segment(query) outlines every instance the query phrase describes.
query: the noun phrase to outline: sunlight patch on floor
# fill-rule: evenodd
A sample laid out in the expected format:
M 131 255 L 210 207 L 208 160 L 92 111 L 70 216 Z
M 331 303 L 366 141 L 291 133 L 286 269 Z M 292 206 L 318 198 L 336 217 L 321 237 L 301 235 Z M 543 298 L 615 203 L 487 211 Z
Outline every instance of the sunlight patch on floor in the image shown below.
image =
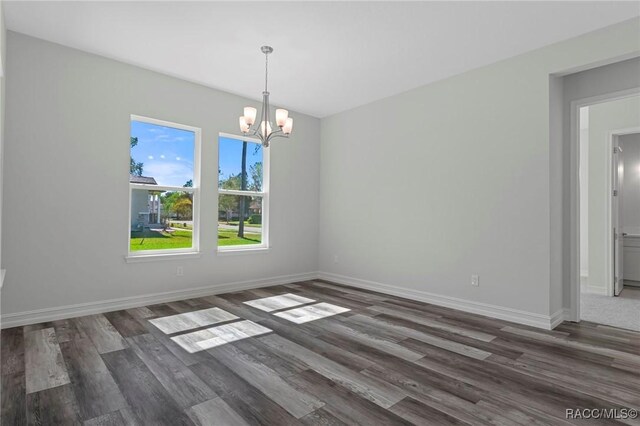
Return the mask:
M 192 354 L 193 353 L 212 348 L 243 339 L 269 333 L 271 330 L 249 320 L 245 320 L 237 322 L 231 323 L 173 337 L 170 339 Z
M 295 323 L 300 324 L 324 318 L 346 312 L 350 311 L 350 309 L 327 303 L 322 302 L 317 304 L 302 307 L 276 313 L 274 315 Z
M 166 334 L 171 334 L 223 322 L 239 319 L 240 318 L 228 312 L 216 307 L 212 308 L 190 312 L 149 320 L 149 321 Z
M 290 293 L 274 296 L 254 300 L 243 302 L 248 305 L 266 312 L 269 312 L 281 309 L 289 308 L 309 303 L 315 302 L 315 300 Z

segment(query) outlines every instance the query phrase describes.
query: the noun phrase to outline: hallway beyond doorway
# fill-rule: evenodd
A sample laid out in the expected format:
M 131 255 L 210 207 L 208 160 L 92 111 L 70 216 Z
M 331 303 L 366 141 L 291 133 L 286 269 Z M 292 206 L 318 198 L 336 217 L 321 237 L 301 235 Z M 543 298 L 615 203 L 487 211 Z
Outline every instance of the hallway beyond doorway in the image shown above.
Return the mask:
M 614 297 L 604 296 L 586 293 L 582 293 L 581 298 L 581 319 L 587 321 L 638 331 L 640 331 L 640 288 L 625 286 L 618 297 Z

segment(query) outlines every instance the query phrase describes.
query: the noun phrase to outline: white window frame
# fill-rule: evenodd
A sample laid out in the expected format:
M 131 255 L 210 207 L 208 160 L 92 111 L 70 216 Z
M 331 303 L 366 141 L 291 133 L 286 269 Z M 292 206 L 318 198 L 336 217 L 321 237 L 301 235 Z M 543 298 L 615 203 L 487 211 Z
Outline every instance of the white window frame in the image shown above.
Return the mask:
M 222 189 L 217 185 L 218 190 L 216 200 L 216 245 L 218 254 L 235 254 L 263 252 L 269 250 L 269 212 L 270 166 L 270 150 L 263 148 L 262 152 L 263 156 L 262 161 L 263 163 L 262 192 L 251 191 L 233 190 Z M 218 206 L 220 195 L 231 195 L 258 196 L 262 197 L 262 225 L 261 244 L 251 244 L 231 246 L 220 246 L 219 244 L 217 224 L 219 211 Z M 237 140 L 239 142 L 248 142 L 262 145 L 260 140 L 256 138 L 252 138 L 239 135 L 221 132 L 218 136 L 217 147 L 218 145 L 218 170 L 220 165 L 219 156 L 219 141 L 221 137 Z
M 201 129 L 196 127 L 181 124 L 137 115 L 130 115 L 130 123 L 136 121 L 193 132 L 194 136 L 193 186 L 194 187 L 183 187 L 159 185 L 137 184 L 129 182 L 129 199 L 127 253 L 126 258 L 127 262 L 132 262 L 162 259 L 168 257 L 196 257 L 199 255 L 200 231 L 200 202 L 201 190 L 200 185 L 201 153 Z M 193 213 L 192 248 L 149 250 L 131 251 L 131 223 L 132 193 L 133 189 L 174 191 L 187 192 L 193 194 Z

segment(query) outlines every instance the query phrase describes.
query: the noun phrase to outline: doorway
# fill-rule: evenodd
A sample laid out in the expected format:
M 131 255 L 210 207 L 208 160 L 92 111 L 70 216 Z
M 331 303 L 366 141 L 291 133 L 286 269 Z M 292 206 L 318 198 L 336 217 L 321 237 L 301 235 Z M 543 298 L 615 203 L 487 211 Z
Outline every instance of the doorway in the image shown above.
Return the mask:
M 613 326 L 640 331 L 640 95 L 633 95 L 590 103 L 586 101 L 575 106 L 579 124 L 579 202 L 580 278 L 578 319 Z
M 614 282 L 614 295 L 626 297 L 636 295 L 640 299 L 640 128 L 631 129 L 626 133 L 613 134 L 614 158 L 614 186 L 618 186 L 613 198 L 613 226 L 619 230 L 617 239 L 614 246 L 614 274 L 616 278 Z

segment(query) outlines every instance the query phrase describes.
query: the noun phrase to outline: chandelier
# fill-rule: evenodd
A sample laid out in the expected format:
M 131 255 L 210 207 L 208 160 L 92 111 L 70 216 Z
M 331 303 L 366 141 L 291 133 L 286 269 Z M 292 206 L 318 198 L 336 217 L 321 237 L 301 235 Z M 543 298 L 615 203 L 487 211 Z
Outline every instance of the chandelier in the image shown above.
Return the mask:
M 263 100 L 259 123 L 256 122 L 257 113 L 257 109 L 252 107 L 244 107 L 244 115 L 239 117 L 239 121 L 240 129 L 244 135 L 254 136 L 261 140 L 263 146 L 268 147 L 271 140 L 278 137 L 283 137 L 288 138 L 292 131 L 293 125 L 293 118 L 288 117 L 289 113 L 286 109 L 276 109 L 275 114 L 276 129 L 272 124 L 270 118 L 270 114 L 269 93 L 267 84 L 268 82 L 268 55 L 273 52 L 272 46 L 262 46 L 261 50 L 265 55 L 265 88 L 263 92 Z

